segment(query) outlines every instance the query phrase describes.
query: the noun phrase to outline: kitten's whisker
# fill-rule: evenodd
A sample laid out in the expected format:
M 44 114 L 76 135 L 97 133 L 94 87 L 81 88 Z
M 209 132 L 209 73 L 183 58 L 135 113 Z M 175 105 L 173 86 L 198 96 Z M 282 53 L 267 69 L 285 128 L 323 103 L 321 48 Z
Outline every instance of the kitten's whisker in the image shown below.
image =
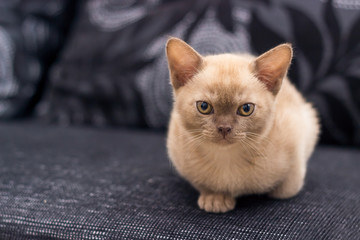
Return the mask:
M 194 144 L 195 145 L 190 146 L 190 148 L 186 156 L 186 159 L 196 151 L 197 151 L 202 144 L 203 142 L 204 144 L 205 140 L 200 138 L 199 141 Z
M 266 136 L 261 135 L 256 133 L 250 132 L 245 132 L 248 137 L 257 138 L 257 140 L 261 141 L 265 141 L 267 143 L 272 144 L 272 143 L 268 137 Z
M 260 147 L 261 147 L 264 152 L 266 150 L 265 146 L 263 146 L 262 142 L 264 141 L 269 144 L 272 145 L 272 144 L 269 140 L 265 139 L 259 139 L 249 136 L 248 135 L 247 139 L 255 144 L 256 144 Z
M 188 146 L 201 139 L 202 139 L 203 136 L 202 135 L 198 135 L 198 136 L 193 137 L 188 140 L 185 144 L 184 146 Z
M 248 153 L 246 154 L 250 154 L 250 161 L 248 158 L 245 158 L 246 161 L 253 165 L 257 165 L 256 162 L 257 161 L 252 161 L 251 159 L 254 159 L 255 160 L 255 156 L 256 157 L 253 152 L 246 148 L 244 150 Z M 242 138 L 241 143 L 244 143 L 242 144 L 246 146 L 244 147 L 248 147 L 248 143 L 246 143 Z
M 202 134 L 200 133 L 194 133 L 190 134 L 186 133 L 181 133 L 183 134 L 177 134 L 176 137 L 182 137 L 191 138 L 196 137 Z
M 175 135 L 178 136 L 183 136 L 187 135 L 185 136 L 191 135 L 195 133 L 195 134 L 198 133 L 202 133 L 203 130 L 199 129 L 195 129 L 191 130 L 187 130 L 184 132 L 177 134 Z
M 258 141 L 255 140 L 257 139 L 254 139 L 248 136 L 244 139 L 241 139 L 242 144 L 243 143 L 254 151 L 257 155 L 257 157 L 260 156 L 263 158 L 267 158 L 265 154 L 262 152 L 265 152 L 265 150 Z
M 265 159 L 267 159 L 267 156 L 262 152 L 265 152 L 265 148 L 264 150 L 261 145 L 257 144 L 257 142 L 253 142 L 255 141 L 249 138 L 246 139 L 249 141 L 243 141 L 246 142 L 249 147 L 250 147 L 261 157 Z M 259 147 L 261 148 L 263 149 L 259 149 Z
M 187 141 L 185 142 L 183 146 L 186 148 L 191 145 L 195 143 L 200 140 L 201 140 L 202 136 L 203 135 L 198 135 L 194 137 L 189 137 Z

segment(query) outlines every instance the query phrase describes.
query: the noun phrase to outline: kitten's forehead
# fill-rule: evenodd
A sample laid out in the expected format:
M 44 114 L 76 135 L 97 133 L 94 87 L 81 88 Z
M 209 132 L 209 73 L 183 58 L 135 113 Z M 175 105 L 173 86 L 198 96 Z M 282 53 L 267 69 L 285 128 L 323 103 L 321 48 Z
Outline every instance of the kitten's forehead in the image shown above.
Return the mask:
M 250 70 L 251 58 L 229 54 L 210 56 L 205 58 L 206 62 L 206 66 L 199 77 L 203 85 L 203 91 L 211 95 L 210 97 L 218 102 L 226 105 L 229 104 L 238 103 L 243 94 L 246 94 L 246 90 L 254 84 L 252 81 L 253 75 Z

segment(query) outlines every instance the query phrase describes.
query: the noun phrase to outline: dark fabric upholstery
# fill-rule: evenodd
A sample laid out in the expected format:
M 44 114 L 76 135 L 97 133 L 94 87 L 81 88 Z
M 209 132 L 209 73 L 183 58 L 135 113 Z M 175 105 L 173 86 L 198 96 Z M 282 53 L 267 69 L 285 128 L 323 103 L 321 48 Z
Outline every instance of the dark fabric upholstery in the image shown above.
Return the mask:
M 170 165 L 165 151 L 165 135 L 161 133 L 140 130 L 68 128 L 45 126 L 32 123 L 17 123 L 7 124 L 1 123 L 0 128 L 0 239 L 151 239 L 155 238 L 168 239 L 172 238 L 185 239 L 205 238 L 212 239 L 359 239 L 360 207 L 360 150 L 319 147 L 310 161 L 305 189 L 297 197 L 290 200 L 278 201 L 262 196 L 251 196 L 239 198 L 236 209 L 226 214 L 209 214 L 198 209 L 196 205 L 197 192 L 175 174 Z
M 114 125 L 129 126 L 147 125 L 152 128 L 166 128 L 172 103 L 172 95 L 164 49 L 167 38 L 173 36 L 182 38 L 203 55 L 230 52 L 250 52 L 260 54 L 281 43 L 290 42 L 294 47 L 294 58 L 289 73 L 290 78 L 309 101 L 313 102 L 321 117 L 322 129 L 321 143 L 360 146 L 360 47 L 360 17 L 359 4 L 355 1 L 325 0 L 260 0 L 254 1 L 220 0 L 185 1 L 180 0 L 135 1 L 110 0 L 83 0 L 73 30 L 59 60 L 52 69 L 46 94 L 38 110 L 39 115 L 48 121 L 66 124 Z
M 250 25 L 251 45 L 256 52 L 261 53 L 283 42 L 292 42 L 294 49 L 294 57 L 289 72 L 290 78 L 304 95 L 318 109 L 322 124 L 322 132 L 321 141 L 325 143 L 360 146 L 360 70 L 360 49 L 360 19 L 359 2 L 333 0 L 323 1 L 271 0 L 269 4 L 256 4 L 253 13 Z
M 68 29 L 74 14 L 75 8 L 75 1 L 69 0 L 24 0 L 8 1 L 0 0 L 0 120 L 9 119 L 29 115 L 41 96 L 45 83 L 48 71 L 65 41 Z

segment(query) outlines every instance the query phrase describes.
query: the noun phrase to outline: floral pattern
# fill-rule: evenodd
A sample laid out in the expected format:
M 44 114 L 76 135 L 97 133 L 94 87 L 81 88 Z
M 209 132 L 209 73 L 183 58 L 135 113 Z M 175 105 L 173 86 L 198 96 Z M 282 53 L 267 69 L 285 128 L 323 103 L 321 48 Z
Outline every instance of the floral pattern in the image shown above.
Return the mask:
M 360 15 L 355 2 L 343 0 L 306 0 L 302 1 L 292 0 L 209 0 L 205 1 L 155 0 L 148 1 L 136 0 L 87 0 L 80 6 L 79 14 L 71 35 L 59 61 L 52 69 L 46 96 L 39 108 L 42 116 L 51 121 L 69 124 L 78 124 L 136 126 L 146 126 L 154 128 L 166 128 L 171 107 L 172 99 L 164 48 L 167 37 L 171 35 L 182 38 L 203 54 L 250 51 L 259 54 L 283 42 L 291 42 L 295 50 L 295 57 L 289 72 L 290 79 L 314 106 L 318 109 L 322 125 L 321 142 L 332 144 L 360 145 L 360 30 Z
M 289 73 L 291 79 L 319 111 L 322 125 L 322 142 L 327 143 L 354 144 L 360 146 L 360 64 L 360 18 L 359 13 L 350 25 L 348 33 L 344 34 L 339 20 L 338 13 L 334 8 L 332 1 L 327 1 L 321 5 L 320 19 L 318 22 L 307 12 L 285 2 L 276 6 L 277 10 L 283 12 L 290 24 L 291 30 L 289 36 L 280 35 L 276 33 L 276 29 L 269 26 L 259 18 L 255 10 L 253 14 L 253 21 L 250 26 L 253 47 L 258 53 L 264 50 L 263 37 L 266 37 L 268 46 L 287 41 L 294 43 L 295 57 Z M 261 37 L 258 32 L 266 32 Z
M 25 116 L 30 114 L 41 96 L 49 66 L 53 62 L 62 42 L 68 20 L 64 20 L 65 14 L 67 18 L 71 18 L 71 10 L 74 4 L 69 1 L 58 0 L 50 1 L 28 0 L 18 0 L 16 1 L 0 1 L 0 120 L 6 120 Z

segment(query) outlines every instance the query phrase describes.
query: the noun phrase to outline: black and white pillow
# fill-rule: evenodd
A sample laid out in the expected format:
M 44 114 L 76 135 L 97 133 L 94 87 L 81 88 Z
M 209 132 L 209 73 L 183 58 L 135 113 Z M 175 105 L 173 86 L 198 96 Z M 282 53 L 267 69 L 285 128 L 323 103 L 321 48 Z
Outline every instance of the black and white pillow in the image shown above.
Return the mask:
M 322 135 L 321 139 L 323 143 L 354 145 L 360 146 L 360 21 L 360 3 L 356 1 L 341 0 L 327 1 L 287 1 L 275 1 L 265 4 L 259 4 L 252 10 L 252 20 L 249 27 L 252 48 L 259 53 L 275 45 L 285 41 L 293 43 L 295 50 L 295 57 L 289 72 L 291 79 L 305 96 L 308 100 L 312 102 L 319 112 L 322 125 Z
M 29 114 L 40 97 L 47 70 L 54 59 L 58 50 L 60 47 L 74 8 L 74 2 L 70 0 L 65 1 L 61 0 L 20 0 L 16 1 L 0 1 L 0 119 L 11 119 Z
M 248 52 L 261 53 L 283 42 L 292 42 L 295 50 L 295 57 L 289 73 L 292 81 L 319 110 L 323 128 L 322 142 L 360 145 L 360 75 L 359 70 L 360 52 L 360 22 L 359 5 L 356 1 L 338 0 L 331 1 L 319 0 L 252 0 L 206 0 L 202 1 L 178 0 L 125 1 L 117 0 L 87 0 L 82 7 L 67 45 L 58 63 L 54 66 L 45 98 L 39 110 L 48 120 L 70 124 L 82 124 L 136 126 L 147 126 L 155 128 L 166 128 L 172 103 L 172 99 L 164 48 L 168 36 L 180 37 L 189 43 L 202 54 L 208 54 L 228 52 Z
M 163 128 L 167 125 L 172 99 L 164 48 L 168 36 L 177 36 L 187 41 L 204 54 L 234 51 L 249 51 L 249 37 L 243 23 L 249 21 L 250 12 L 236 5 L 232 6 L 226 1 L 163 1 L 157 0 L 147 1 L 87 0 L 83 6 L 68 43 L 59 63 L 54 66 L 50 80 L 48 92 L 44 100 L 39 108 L 39 112 L 49 120 L 66 124 L 78 124 L 142 126 L 146 125 L 150 127 Z M 233 18 L 229 18 L 229 13 L 233 13 Z

